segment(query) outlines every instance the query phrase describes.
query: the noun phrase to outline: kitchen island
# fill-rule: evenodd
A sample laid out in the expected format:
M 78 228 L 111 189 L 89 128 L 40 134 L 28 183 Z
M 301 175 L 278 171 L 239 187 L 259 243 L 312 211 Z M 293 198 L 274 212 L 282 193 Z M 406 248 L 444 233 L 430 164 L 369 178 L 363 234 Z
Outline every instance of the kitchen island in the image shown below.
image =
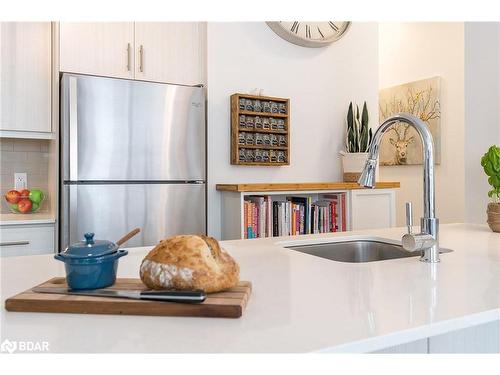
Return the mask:
M 241 279 L 253 282 L 253 292 L 243 316 L 238 319 L 94 315 L 8 312 L 1 308 L 1 340 L 20 341 L 47 341 L 51 352 L 312 352 L 450 352 L 459 351 L 500 352 L 500 234 L 492 233 L 486 225 L 450 224 L 441 225 L 440 245 L 454 251 L 442 255 L 440 264 L 421 263 L 414 257 L 363 263 L 347 263 L 333 261 L 287 249 L 284 245 L 331 241 L 343 238 L 383 238 L 398 242 L 407 228 L 396 228 L 278 238 L 229 241 L 222 242 L 222 246 L 236 258 L 241 268 Z M 2 306 L 6 298 L 56 276 L 64 276 L 63 264 L 54 260 L 48 255 L 1 258 Z M 128 255 L 120 260 L 118 277 L 138 277 L 139 264 L 150 248 L 133 248 Z

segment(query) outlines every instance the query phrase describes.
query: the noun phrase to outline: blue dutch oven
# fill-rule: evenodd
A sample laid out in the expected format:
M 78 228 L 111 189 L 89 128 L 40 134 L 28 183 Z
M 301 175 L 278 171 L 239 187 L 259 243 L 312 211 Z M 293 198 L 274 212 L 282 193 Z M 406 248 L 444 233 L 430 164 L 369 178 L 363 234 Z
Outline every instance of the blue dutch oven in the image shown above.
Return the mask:
M 62 252 L 54 256 L 56 260 L 65 262 L 66 278 L 69 288 L 74 289 L 97 289 L 107 287 L 115 283 L 119 258 L 128 254 L 128 250 L 120 250 L 118 245 L 112 242 L 103 240 L 94 240 L 94 233 L 86 233 L 83 240 L 71 245 Z

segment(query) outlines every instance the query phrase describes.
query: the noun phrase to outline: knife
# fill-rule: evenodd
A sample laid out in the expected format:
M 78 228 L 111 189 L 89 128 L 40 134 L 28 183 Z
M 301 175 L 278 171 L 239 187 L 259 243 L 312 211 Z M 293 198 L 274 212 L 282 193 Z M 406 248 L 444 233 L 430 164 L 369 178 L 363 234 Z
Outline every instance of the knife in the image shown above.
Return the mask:
M 189 291 L 169 290 L 148 290 L 144 291 L 136 290 L 110 290 L 104 289 L 82 290 L 74 290 L 66 288 L 56 288 L 36 287 L 32 289 L 32 291 L 38 293 L 60 294 L 73 295 L 78 295 L 98 297 L 123 298 L 141 300 L 149 300 L 171 302 L 194 303 L 202 303 L 206 298 L 206 294 L 200 290 Z

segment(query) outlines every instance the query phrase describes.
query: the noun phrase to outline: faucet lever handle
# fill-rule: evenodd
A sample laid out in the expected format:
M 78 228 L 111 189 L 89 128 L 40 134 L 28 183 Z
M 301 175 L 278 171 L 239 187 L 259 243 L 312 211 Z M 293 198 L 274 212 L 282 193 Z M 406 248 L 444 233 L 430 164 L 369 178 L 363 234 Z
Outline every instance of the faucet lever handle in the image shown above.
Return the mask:
M 408 233 L 411 234 L 412 234 L 413 230 L 412 231 L 413 221 L 412 202 L 406 202 L 406 224 L 408 229 Z

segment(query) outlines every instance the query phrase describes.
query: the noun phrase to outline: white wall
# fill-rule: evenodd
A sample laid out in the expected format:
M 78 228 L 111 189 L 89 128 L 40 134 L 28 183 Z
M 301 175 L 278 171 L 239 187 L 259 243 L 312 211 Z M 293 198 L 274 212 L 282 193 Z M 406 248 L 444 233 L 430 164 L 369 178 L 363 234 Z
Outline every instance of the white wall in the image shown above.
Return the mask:
M 490 189 L 486 176 L 480 164 L 480 159 L 492 143 L 500 144 L 500 23 L 482 23 L 465 23 L 465 120 L 466 124 L 465 135 L 465 204 L 466 212 L 465 221 L 470 222 L 484 223 L 486 219 L 486 207 L 488 200 L 487 193 Z
M 464 183 L 465 179 L 464 166 L 464 30 L 463 23 L 379 23 L 379 81 L 380 89 L 412 81 L 437 76 L 441 76 L 441 151 L 441 164 L 436 166 L 436 213 L 441 223 L 464 221 L 465 202 Z M 381 167 L 380 176 L 382 180 L 401 181 L 401 188 L 397 194 L 397 225 L 405 225 L 404 203 L 411 200 L 414 204 L 414 219 L 417 224 L 422 214 L 422 165 L 415 166 L 391 166 Z
M 341 40 L 326 48 L 305 48 L 288 43 L 273 33 L 264 22 L 247 23 L 209 23 L 207 30 L 208 129 L 208 233 L 220 239 L 220 195 L 215 189 L 216 183 L 289 182 L 320 182 L 341 180 L 341 167 L 338 153 L 343 146 L 344 119 L 349 101 L 354 100 L 362 103 L 366 99 L 372 116 L 372 125 L 376 125 L 378 114 L 377 23 L 355 23 Z M 229 96 L 236 92 L 248 92 L 254 88 L 263 88 L 266 95 L 291 98 L 291 165 L 287 167 L 250 167 L 230 165 L 230 115 Z

